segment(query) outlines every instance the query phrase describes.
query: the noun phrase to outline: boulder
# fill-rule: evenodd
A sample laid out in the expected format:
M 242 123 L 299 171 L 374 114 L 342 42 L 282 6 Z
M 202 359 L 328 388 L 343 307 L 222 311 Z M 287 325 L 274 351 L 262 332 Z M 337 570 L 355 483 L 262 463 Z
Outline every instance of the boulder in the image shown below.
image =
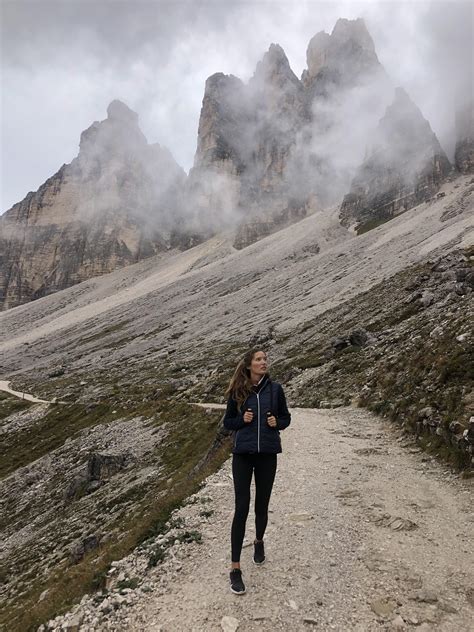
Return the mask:
M 118 453 L 94 453 L 89 456 L 87 467 L 87 478 L 91 481 L 100 481 L 108 479 L 126 466 L 127 462 L 128 454 Z

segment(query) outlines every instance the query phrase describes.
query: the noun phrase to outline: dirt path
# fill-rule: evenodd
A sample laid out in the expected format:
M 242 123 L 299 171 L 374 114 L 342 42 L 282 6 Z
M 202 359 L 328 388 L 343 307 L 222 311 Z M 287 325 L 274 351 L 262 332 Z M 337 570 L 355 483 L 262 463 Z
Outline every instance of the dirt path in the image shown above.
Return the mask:
M 364 410 L 349 407 L 330 410 L 293 409 L 292 425 L 282 433 L 283 448 L 270 505 L 269 525 L 265 536 L 267 561 L 261 568 L 252 564 L 254 486 L 241 563 L 247 593 L 238 597 L 229 591 L 230 527 L 233 511 L 233 491 L 230 458 L 188 503 L 174 514 L 184 519 L 184 529 L 201 531 L 202 543 L 174 544 L 165 562 L 147 571 L 144 558 L 135 553 L 119 563 L 114 571 L 123 577 L 138 577 L 142 585 L 120 596 L 117 590 L 107 596 L 108 609 L 86 600 L 73 613 L 82 630 L 172 631 L 267 630 L 295 631 L 311 629 L 366 632 L 407 629 L 431 631 L 461 632 L 471 630 L 474 617 L 474 559 L 472 545 L 474 519 L 471 482 L 459 479 L 416 448 L 403 445 L 397 429 Z
M 0 380 L 0 390 L 4 391 L 13 395 L 19 398 L 29 401 L 37 403 L 53 403 L 46 400 L 40 399 L 30 394 L 17 391 L 10 389 L 9 384 L 12 382 L 8 381 L 4 381 Z

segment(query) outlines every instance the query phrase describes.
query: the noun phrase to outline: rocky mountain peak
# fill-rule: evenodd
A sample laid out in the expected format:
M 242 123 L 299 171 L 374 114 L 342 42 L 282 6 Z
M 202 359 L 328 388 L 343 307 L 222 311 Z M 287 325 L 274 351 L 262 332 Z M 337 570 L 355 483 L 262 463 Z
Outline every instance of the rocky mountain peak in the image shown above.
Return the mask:
M 125 104 L 118 100 L 113 100 L 107 108 L 107 119 L 100 122 L 96 121 L 88 128 L 82 132 L 80 139 L 80 150 L 79 159 L 82 163 L 90 158 L 108 161 L 113 156 L 120 154 L 133 154 L 140 153 L 147 145 L 147 140 L 138 125 L 138 114 L 133 111 Z
M 380 123 L 375 143 L 380 147 L 390 148 L 391 155 L 397 154 L 397 159 L 402 160 L 407 158 L 407 153 L 419 155 L 422 148 L 444 154 L 434 133 L 431 128 L 429 123 L 423 116 L 421 111 L 402 87 L 396 87 L 393 103 L 387 107 L 386 112 Z
M 451 165 L 429 123 L 403 88 L 399 87 L 395 91 L 394 101 L 388 107 L 373 135 L 373 142 L 363 163 L 359 168 L 352 182 L 350 193 L 345 196 L 340 211 L 341 222 L 346 226 L 356 219 L 359 228 L 372 226 L 387 220 L 425 200 L 429 201 L 451 170 Z
M 392 86 L 386 89 L 387 78 L 375 54 L 374 45 L 363 20 L 338 20 L 331 34 L 321 31 L 312 38 L 307 51 L 308 67 L 300 81 L 294 73 L 283 48 L 275 42 L 270 45 L 247 84 L 233 76 L 217 73 L 207 79 L 198 132 L 197 152 L 187 187 L 199 193 L 200 206 L 191 201 L 193 208 L 199 207 L 199 215 L 213 219 L 224 215 L 233 217 L 251 227 L 252 239 L 237 237 L 235 243 L 241 247 L 315 209 L 336 203 L 348 189 L 352 176 L 364 153 L 358 149 L 366 140 L 368 130 L 375 127 L 392 95 Z M 340 144 L 350 145 L 350 149 L 341 162 Z M 354 127 L 353 120 L 358 120 L 359 111 L 363 124 Z
M 126 104 L 119 100 L 114 100 L 108 105 L 107 111 L 108 119 L 114 121 L 126 123 L 130 123 L 138 125 L 138 114 L 129 108 Z
M 275 84 L 280 84 L 288 82 L 298 85 L 300 83 L 298 79 L 291 69 L 288 59 L 283 49 L 280 45 L 272 43 L 262 59 L 257 65 L 254 75 L 250 83 L 258 81 Z
M 371 52 L 375 53 L 374 43 L 370 34 L 366 26 L 365 22 L 362 18 L 358 18 L 351 20 L 343 18 L 339 18 L 336 23 L 331 34 L 331 38 L 341 44 L 351 42 L 356 46 Z
M 165 250 L 174 245 L 174 234 L 180 207 L 180 197 L 185 175 L 169 151 L 158 144 L 149 145 L 138 125 L 138 115 L 117 99 L 108 106 L 106 120 L 95 122 L 81 134 L 79 155 L 50 178 L 35 192 L 30 193 L 0 218 L 0 311 L 65 288 L 94 276 L 100 275 Z
M 215 73 L 206 80 L 205 89 L 198 131 L 198 142 L 195 160 L 195 166 L 205 167 L 213 163 L 229 160 L 234 162 L 240 168 L 242 160 L 240 153 L 240 141 L 239 128 L 246 115 L 246 97 L 243 82 L 233 75 L 226 75 L 222 73 Z
M 405 116 L 410 115 L 414 115 L 417 117 L 422 116 L 421 112 L 403 87 L 397 86 L 394 90 L 394 97 L 393 102 L 387 109 L 386 117 L 401 115 Z
M 307 61 L 308 69 L 303 72 L 302 80 L 308 88 L 316 81 L 350 84 L 357 82 L 361 75 L 382 69 L 376 54 L 374 43 L 362 18 L 351 20 L 341 18 L 336 23 L 330 35 L 323 31 L 318 32 L 309 42 L 307 50 Z M 319 94 L 325 91 L 318 90 Z
M 302 95 L 303 89 L 301 82 L 291 69 L 288 59 L 282 47 L 277 44 L 272 44 L 261 60 L 257 65 L 255 72 L 248 85 L 249 98 L 253 100 L 253 109 L 259 112 L 260 117 L 268 125 L 275 123 L 274 116 L 278 117 L 277 125 L 278 129 L 295 129 L 295 117 L 300 117 L 303 99 Z
M 217 72 L 207 78 L 205 86 L 204 98 L 213 96 L 217 98 L 220 97 L 230 97 L 229 92 L 240 89 L 243 85 L 242 81 L 237 77 L 231 74 L 227 75 L 221 72 Z
M 306 55 L 308 69 L 304 71 L 303 78 L 307 78 L 314 77 L 318 74 L 319 70 L 327 64 L 328 52 L 330 48 L 331 36 L 324 31 L 320 31 L 313 36 L 308 45 Z

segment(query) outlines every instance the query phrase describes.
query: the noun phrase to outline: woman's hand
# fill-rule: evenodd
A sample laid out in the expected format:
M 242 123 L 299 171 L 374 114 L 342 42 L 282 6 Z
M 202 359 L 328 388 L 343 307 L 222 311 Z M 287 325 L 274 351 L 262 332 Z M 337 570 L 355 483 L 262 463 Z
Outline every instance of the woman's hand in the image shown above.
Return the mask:
M 272 415 L 268 415 L 267 418 L 267 422 L 270 427 L 276 428 L 277 426 L 277 419 Z
M 243 418 L 244 422 L 246 423 L 250 423 L 253 419 L 253 412 L 249 409 L 244 413 Z

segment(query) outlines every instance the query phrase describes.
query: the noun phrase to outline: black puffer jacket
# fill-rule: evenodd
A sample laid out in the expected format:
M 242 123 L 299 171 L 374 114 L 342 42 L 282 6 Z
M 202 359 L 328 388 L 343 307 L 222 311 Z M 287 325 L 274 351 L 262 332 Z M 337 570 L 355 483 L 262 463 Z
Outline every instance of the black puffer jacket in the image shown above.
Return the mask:
M 232 453 L 282 453 L 280 431 L 288 427 L 291 420 L 291 415 L 288 410 L 282 386 L 278 383 L 270 380 L 269 376 L 265 375 L 255 391 L 251 393 L 239 412 L 237 403 L 233 398 L 229 397 L 223 423 L 225 428 L 235 431 Z M 270 427 L 267 422 L 267 412 L 272 412 L 277 420 L 277 428 Z M 253 420 L 249 423 L 245 423 L 242 416 L 249 407 L 253 413 Z

